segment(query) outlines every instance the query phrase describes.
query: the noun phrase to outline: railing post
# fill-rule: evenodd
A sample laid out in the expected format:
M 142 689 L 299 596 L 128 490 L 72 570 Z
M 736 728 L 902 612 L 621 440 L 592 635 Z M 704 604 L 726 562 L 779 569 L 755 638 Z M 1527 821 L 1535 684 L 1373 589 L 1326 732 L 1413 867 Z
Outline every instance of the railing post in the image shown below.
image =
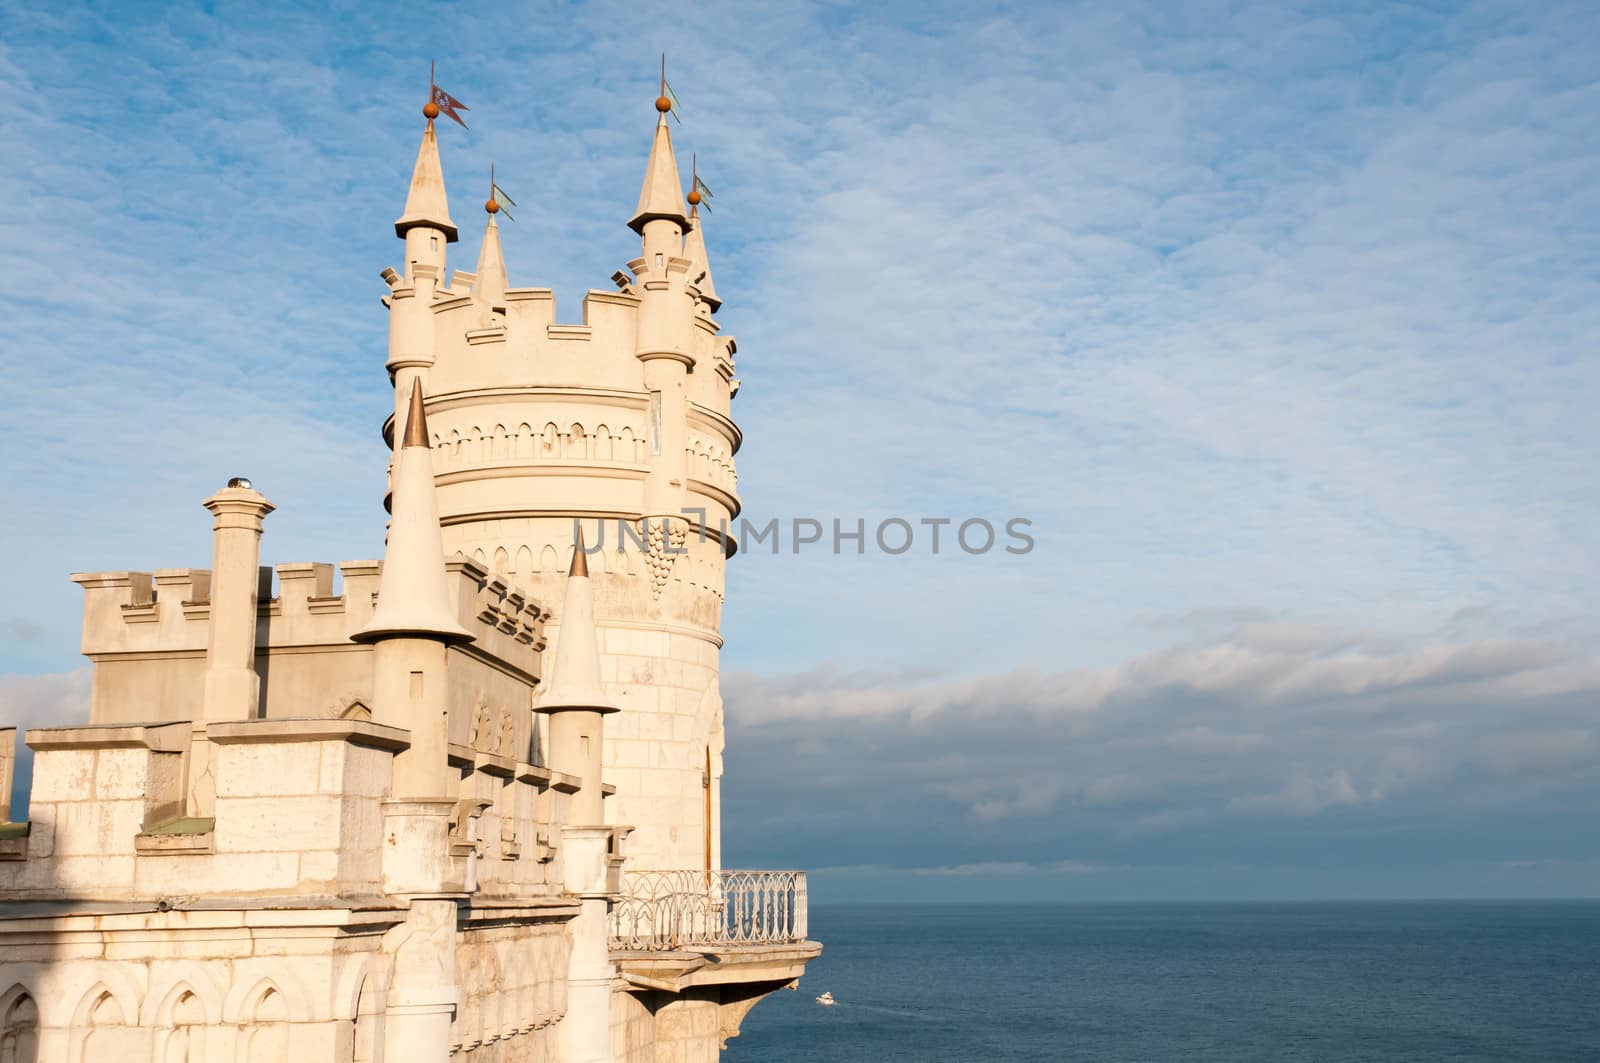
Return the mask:
M 807 874 L 799 871 L 795 876 L 795 936 L 797 940 L 806 940 L 808 932 L 808 897 Z

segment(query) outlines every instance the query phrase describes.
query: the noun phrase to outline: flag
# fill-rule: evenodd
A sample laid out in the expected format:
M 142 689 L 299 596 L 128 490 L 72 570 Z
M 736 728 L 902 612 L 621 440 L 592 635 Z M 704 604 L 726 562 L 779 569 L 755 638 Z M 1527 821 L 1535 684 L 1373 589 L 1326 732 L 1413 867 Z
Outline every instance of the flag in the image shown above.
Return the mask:
M 702 205 L 709 212 L 711 209 L 708 201 L 713 197 L 713 193 L 705 183 L 696 174 L 693 178 L 692 188 L 700 193 L 702 197 Z
M 431 102 L 438 106 L 441 112 L 458 123 L 464 128 L 468 128 L 457 111 L 471 109 L 438 86 L 434 84 L 431 89 Z
M 501 213 L 509 220 L 515 221 L 508 208 L 517 204 L 498 184 L 492 182 L 492 198 L 495 203 L 499 204 Z
M 681 116 L 678 109 L 679 102 L 674 92 L 663 76 L 661 80 L 662 89 L 662 93 L 668 100 L 670 104 L 670 114 L 681 123 Z

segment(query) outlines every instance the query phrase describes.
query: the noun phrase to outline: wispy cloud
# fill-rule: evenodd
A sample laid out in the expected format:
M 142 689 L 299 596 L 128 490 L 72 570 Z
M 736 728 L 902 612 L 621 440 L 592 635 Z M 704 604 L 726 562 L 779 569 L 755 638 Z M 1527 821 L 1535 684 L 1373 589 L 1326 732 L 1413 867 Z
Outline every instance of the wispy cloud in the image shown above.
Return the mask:
M 1487 641 L 1440 644 L 1328 627 L 1252 621 L 1219 638 L 1168 647 L 1107 668 L 936 679 L 824 671 L 770 680 L 742 673 L 726 678 L 730 735 L 727 826 L 730 847 L 765 859 L 788 845 L 821 862 L 927 868 L 926 853 L 942 853 L 940 866 L 1242 864 L 1291 867 L 1307 859 L 1366 869 L 1508 852 L 1550 859 L 1595 859 L 1590 839 L 1556 825 L 1599 808 L 1600 657 L 1561 644 Z

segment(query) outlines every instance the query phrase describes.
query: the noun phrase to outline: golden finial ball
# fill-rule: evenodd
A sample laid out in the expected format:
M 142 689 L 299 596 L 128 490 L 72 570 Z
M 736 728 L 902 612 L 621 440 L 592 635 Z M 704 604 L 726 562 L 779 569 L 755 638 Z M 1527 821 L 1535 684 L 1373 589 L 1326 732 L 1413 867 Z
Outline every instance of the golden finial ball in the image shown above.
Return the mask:
M 437 118 L 441 112 L 437 104 L 430 100 L 423 108 L 423 113 L 427 119 L 431 120 Z
M 697 206 L 702 202 L 702 195 L 698 189 L 691 189 L 687 197 L 688 202 L 692 205 Z
M 496 213 L 501 209 L 500 205 L 495 199 L 491 198 L 484 203 L 484 208 L 488 214 L 492 215 Z
M 672 108 L 672 101 L 665 95 L 661 95 L 655 102 L 656 109 L 663 114 L 670 112 Z

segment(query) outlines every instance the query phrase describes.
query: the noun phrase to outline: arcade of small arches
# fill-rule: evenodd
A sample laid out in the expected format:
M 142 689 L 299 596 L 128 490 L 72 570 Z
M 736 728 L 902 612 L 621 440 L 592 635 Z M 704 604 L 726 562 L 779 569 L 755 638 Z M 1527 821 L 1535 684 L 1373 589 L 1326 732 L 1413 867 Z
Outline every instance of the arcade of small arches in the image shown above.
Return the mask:
M 576 422 L 564 429 L 550 421 L 537 431 L 526 421 L 513 428 L 500 423 L 489 427 L 473 426 L 432 433 L 437 469 L 442 472 L 498 462 L 545 462 L 564 461 L 609 462 L 646 467 L 649 461 L 647 437 L 627 425 L 615 430 L 601 423 L 591 431 Z M 691 436 L 685 449 L 689 476 L 732 490 L 738 481 L 730 445 L 725 441 L 696 436 Z

